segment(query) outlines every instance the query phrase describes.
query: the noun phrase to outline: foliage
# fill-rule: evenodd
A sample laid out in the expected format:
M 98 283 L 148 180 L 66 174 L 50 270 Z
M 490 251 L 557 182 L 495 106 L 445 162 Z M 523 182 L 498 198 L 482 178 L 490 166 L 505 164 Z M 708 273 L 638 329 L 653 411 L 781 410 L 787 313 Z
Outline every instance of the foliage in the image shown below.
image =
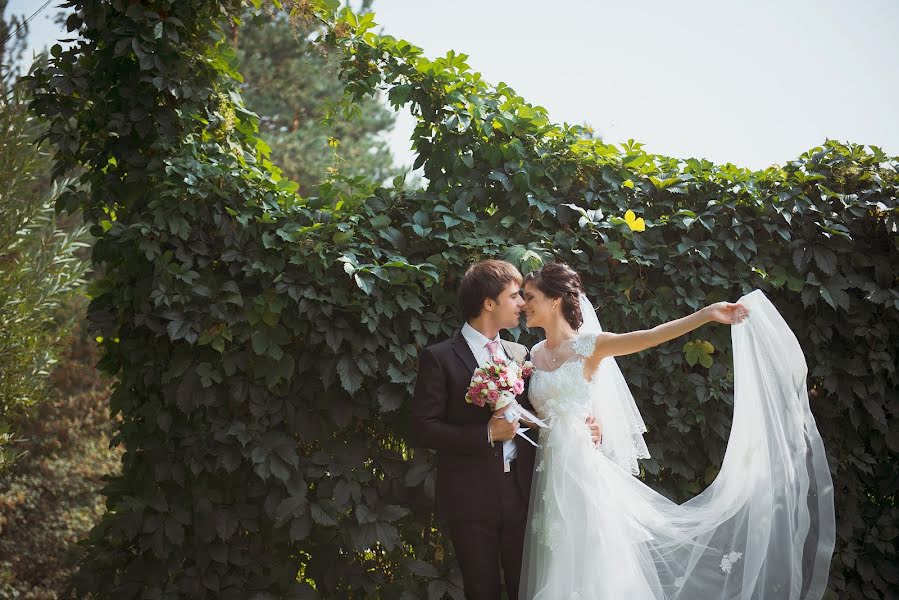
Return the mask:
M 299 192 L 305 195 L 313 193 L 316 186 L 336 171 L 347 176 L 363 176 L 377 183 L 386 181 L 395 175 L 392 156 L 383 134 L 393 126 L 394 116 L 382 103 L 373 98 L 341 107 L 343 84 L 338 78 L 337 65 L 339 57 L 320 46 L 315 46 L 312 37 L 321 34 L 321 27 L 306 26 L 298 32 L 284 13 L 264 14 L 250 16 L 233 28 L 232 43 L 237 47 L 243 81 L 240 89 L 248 108 L 260 115 L 260 136 L 271 148 L 270 160 L 283 170 L 285 177 L 300 184 Z
M 49 368 L 54 363 L 59 341 L 73 320 L 58 309 L 64 302 L 79 291 L 88 262 L 79 250 L 86 247 L 87 230 L 75 216 L 56 216 L 55 202 L 66 182 L 50 185 L 50 158 L 45 145 L 36 145 L 35 141 L 41 133 L 41 124 L 28 113 L 28 96 L 23 84 L 16 82 L 12 71 L 4 69 L 0 86 L 0 131 L 5 132 L 0 147 L 0 470 L 5 469 L 19 455 L 15 448 L 16 435 L 9 425 L 12 413 L 27 409 L 42 399 Z M 14 48 L 1 48 L 0 63 L 6 63 L 21 53 Z M 8 35 L 8 28 L 4 21 L 0 35 Z
M 85 209 L 98 237 L 93 259 L 106 273 L 90 307 L 90 318 L 103 337 L 104 367 L 119 378 L 110 405 L 121 420 L 114 441 L 124 446 L 123 472 L 105 488 L 109 512 L 91 534 L 79 588 L 105 598 L 244 597 L 419 598 L 461 597 L 457 572 L 430 515 L 432 456 L 406 447 L 408 402 L 418 349 L 457 328 L 453 288 L 471 259 L 504 255 L 528 270 L 556 257 L 580 270 L 611 331 L 650 325 L 758 287 L 772 298 L 800 339 L 809 362 L 813 409 L 826 443 L 837 489 L 840 535 L 831 584 L 842 597 L 886 597 L 896 589 L 896 415 L 899 294 L 891 265 L 897 261 L 897 160 L 877 149 L 830 141 L 782 167 L 760 171 L 648 154 L 634 141 L 620 147 L 604 144 L 582 127 L 553 125 L 543 108 L 528 104 L 506 85 L 490 86 L 455 53 L 431 61 L 409 42 L 373 34 L 373 18 L 306 1 L 294 6 L 295 18 L 320 18 L 328 27 L 324 41 L 343 52 L 342 72 L 354 100 L 380 92 L 418 117 L 413 142 L 430 186 L 424 191 L 378 188 L 362 178 L 326 182 L 305 199 L 268 162 L 255 117 L 240 103 L 234 54 L 217 23 L 242 13 L 241 3 L 158 0 L 135 5 L 119 0 L 75 0 L 71 22 L 85 40 L 69 50 L 56 49 L 52 66 L 34 77 L 35 110 L 53 121 L 48 137 L 59 150 L 57 174 L 82 166 L 89 193 L 66 193 L 62 204 Z M 677 499 L 695 493 L 715 476 L 728 431 L 733 387 L 728 329 L 702 329 L 695 336 L 621 362 L 651 429 L 646 479 Z M 516 329 L 513 335 L 531 343 L 535 336 Z
M 119 454 L 108 447 L 113 425 L 108 416 L 109 381 L 101 376 L 94 367 L 97 357 L 96 345 L 86 337 L 86 332 L 77 327 L 66 339 L 67 350 L 51 373 L 49 397 L 30 413 L 22 416 L 14 423 L 16 431 L 27 438 L 24 444 L 28 452 L 10 471 L 0 485 L 0 598 L 58 598 L 74 570 L 77 557 L 83 550 L 75 546 L 99 520 L 104 510 L 103 499 L 99 492 L 102 476 L 117 471 Z M 84 302 L 77 302 L 68 309 L 74 312 L 84 311 Z
M 22 59 L 26 46 L 28 31 L 28 24 L 22 16 L 12 15 L 7 19 L 8 0 L 0 0 L 0 94 L 4 95 L 8 94 L 11 86 L 16 81 L 17 71 L 14 64 Z

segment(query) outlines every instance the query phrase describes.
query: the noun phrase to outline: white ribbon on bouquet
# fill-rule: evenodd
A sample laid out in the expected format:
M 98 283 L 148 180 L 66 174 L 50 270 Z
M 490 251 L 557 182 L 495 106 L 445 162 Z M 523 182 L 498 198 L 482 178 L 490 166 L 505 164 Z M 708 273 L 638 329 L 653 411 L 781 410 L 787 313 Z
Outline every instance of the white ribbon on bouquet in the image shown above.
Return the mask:
M 501 409 L 505 406 L 507 407 L 503 414 L 495 418 L 504 418 L 510 423 L 517 420 L 524 420 L 534 424 L 538 427 L 544 428 L 548 425 L 532 413 L 523 407 L 513 398 L 510 403 L 498 407 L 497 410 Z M 528 427 L 520 427 L 516 430 L 516 434 L 535 447 L 539 447 L 537 443 L 530 439 L 525 433 L 531 429 Z

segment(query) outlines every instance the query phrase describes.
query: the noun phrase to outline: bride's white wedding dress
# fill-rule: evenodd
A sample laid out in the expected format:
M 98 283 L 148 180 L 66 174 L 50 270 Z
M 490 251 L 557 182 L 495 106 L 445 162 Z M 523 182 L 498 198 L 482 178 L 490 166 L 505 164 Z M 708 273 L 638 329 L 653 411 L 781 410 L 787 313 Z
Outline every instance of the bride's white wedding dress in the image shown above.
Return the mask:
M 638 458 L 649 456 L 641 436 L 645 428 L 615 361 L 605 358 L 589 382 L 583 374 L 584 357 L 592 353 L 599 322 L 587 325 L 567 346 L 555 351 L 555 365 L 540 342 L 531 351 L 536 370 L 530 382 L 529 399 L 549 427 L 541 430 L 522 573 L 521 598 L 527 600 L 603 600 L 820 599 L 824 592 L 835 535 L 832 484 L 821 440 L 809 409 L 805 382 L 806 366 L 799 344 L 775 308 L 758 290 L 739 300 L 751 311 L 746 322 L 733 326 L 735 384 L 733 425 L 720 472 L 708 489 L 682 505 L 672 503 L 636 478 Z M 603 444 L 595 448 L 583 420 L 593 413 L 603 424 Z

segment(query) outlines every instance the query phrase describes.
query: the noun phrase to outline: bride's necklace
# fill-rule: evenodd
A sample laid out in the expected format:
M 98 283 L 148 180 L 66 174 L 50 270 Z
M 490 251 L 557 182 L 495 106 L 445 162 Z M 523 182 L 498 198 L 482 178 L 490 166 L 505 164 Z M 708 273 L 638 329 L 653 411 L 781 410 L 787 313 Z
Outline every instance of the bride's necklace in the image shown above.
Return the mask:
M 548 353 L 553 366 L 557 365 L 558 360 L 556 352 L 559 348 L 567 342 L 571 340 L 575 336 L 571 336 L 562 340 L 556 347 L 555 349 L 551 348 L 546 343 L 546 349 Z

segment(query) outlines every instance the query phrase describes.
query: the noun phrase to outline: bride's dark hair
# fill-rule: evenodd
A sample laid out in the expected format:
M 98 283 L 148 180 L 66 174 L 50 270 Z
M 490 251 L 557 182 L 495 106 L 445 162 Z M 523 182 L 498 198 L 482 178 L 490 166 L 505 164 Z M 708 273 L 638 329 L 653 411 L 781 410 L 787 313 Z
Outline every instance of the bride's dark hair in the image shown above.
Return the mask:
M 583 316 L 581 311 L 580 296 L 582 289 L 581 279 L 577 272 L 564 263 L 551 263 L 545 265 L 538 271 L 529 273 L 524 279 L 524 283 L 533 285 L 549 298 L 556 299 L 561 299 L 562 314 L 565 319 L 574 330 L 579 329 L 583 323 Z

